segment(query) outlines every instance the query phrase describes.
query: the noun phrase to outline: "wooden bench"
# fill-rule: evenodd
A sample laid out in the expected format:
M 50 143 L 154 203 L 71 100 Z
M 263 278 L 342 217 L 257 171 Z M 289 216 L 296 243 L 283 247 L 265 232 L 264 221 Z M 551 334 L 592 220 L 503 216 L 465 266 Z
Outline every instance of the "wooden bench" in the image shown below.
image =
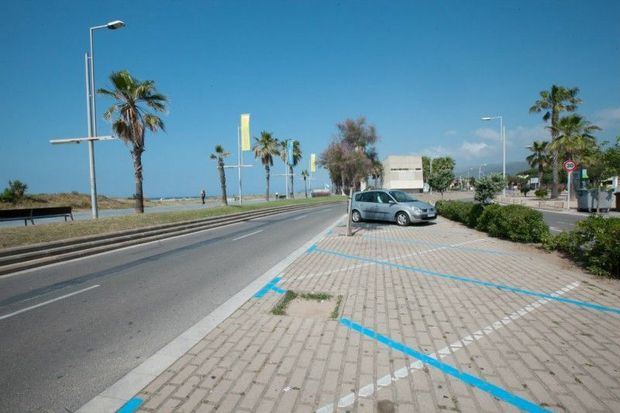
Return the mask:
M 11 209 L 0 210 L 0 221 L 24 220 L 26 227 L 29 220 L 34 226 L 34 219 L 60 217 L 64 217 L 66 223 L 68 216 L 73 222 L 72 207 L 61 206 L 59 207 L 39 207 L 33 208 Z

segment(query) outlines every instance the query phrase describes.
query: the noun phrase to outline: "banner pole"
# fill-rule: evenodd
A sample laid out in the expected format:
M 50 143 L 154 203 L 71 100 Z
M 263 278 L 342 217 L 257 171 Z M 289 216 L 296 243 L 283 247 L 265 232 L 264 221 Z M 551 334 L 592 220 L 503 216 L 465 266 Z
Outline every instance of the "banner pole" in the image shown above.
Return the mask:
M 241 139 L 240 126 L 238 126 L 238 185 L 239 201 L 239 205 L 242 205 L 242 185 L 241 170 L 242 160 Z

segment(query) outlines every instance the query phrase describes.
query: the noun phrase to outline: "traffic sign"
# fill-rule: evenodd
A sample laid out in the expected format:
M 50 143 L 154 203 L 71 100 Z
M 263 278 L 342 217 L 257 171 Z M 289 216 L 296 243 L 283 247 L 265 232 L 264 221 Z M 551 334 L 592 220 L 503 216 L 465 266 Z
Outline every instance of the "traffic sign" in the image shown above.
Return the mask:
M 563 162 L 563 166 L 564 168 L 567 172 L 571 172 L 576 169 L 576 164 L 574 161 L 570 160 L 567 160 Z

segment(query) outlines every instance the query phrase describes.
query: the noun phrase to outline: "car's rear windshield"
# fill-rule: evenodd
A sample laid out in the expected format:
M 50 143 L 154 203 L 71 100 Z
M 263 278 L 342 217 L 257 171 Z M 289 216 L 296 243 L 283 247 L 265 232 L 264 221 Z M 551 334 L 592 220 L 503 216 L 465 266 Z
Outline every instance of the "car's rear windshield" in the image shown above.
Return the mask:
M 413 202 L 417 201 L 417 200 L 407 193 L 402 191 L 390 191 L 389 194 L 398 202 Z

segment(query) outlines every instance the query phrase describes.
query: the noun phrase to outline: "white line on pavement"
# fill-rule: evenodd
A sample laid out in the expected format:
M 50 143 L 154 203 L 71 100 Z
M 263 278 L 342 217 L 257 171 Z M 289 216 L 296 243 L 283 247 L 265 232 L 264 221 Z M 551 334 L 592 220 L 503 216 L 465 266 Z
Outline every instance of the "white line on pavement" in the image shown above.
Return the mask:
M 437 359 L 443 358 L 473 343 L 511 323 L 551 301 L 547 299 L 539 299 L 493 323 L 441 349 L 434 353 L 429 354 L 430 357 Z M 398 380 L 407 377 L 410 371 L 422 369 L 424 365 L 421 361 L 417 360 L 406 367 L 396 370 L 393 374 L 387 375 L 377 379 L 376 383 L 371 383 L 360 388 L 357 393 L 349 393 L 339 399 L 336 403 L 338 408 L 343 408 L 351 405 L 355 402 L 356 398 L 365 397 L 369 397 L 381 387 L 385 387 Z M 580 282 L 574 282 L 555 292 L 551 296 L 560 296 L 578 287 Z M 334 403 L 331 403 L 316 410 L 317 413 L 331 413 L 334 409 Z
M 301 215 L 297 217 L 296 217 L 292 219 L 296 221 L 297 220 L 299 220 L 305 218 L 309 215 L 307 214 L 303 214 L 305 215 Z
M 261 232 L 263 232 L 263 230 L 258 230 L 235 238 L 234 237 L 232 241 L 236 241 L 253 235 L 257 234 Z
M 551 231 L 558 232 L 562 232 L 562 230 L 561 230 L 556 227 L 551 226 L 549 227 Z
M 2 316 L 0 316 L 0 320 L 6 319 L 22 313 L 36 308 L 41 307 L 54 302 L 76 295 L 98 287 L 101 285 L 94 285 L 89 287 L 88 287 L 81 290 L 77 291 L 46 301 L 37 304 Z

